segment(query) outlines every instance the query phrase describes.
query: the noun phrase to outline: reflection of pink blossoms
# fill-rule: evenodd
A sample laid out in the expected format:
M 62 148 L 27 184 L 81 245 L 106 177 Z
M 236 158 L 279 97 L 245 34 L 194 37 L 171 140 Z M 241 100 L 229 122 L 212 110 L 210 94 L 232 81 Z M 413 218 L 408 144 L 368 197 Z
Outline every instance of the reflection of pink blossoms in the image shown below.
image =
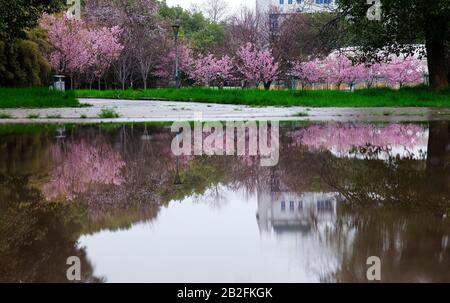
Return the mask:
M 347 153 L 355 147 L 374 146 L 382 147 L 391 146 L 400 146 L 411 149 L 418 145 L 426 144 L 426 139 L 424 135 L 424 129 L 418 125 L 408 124 L 394 124 L 384 127 L 379 127 L 375 125 L 360 125 L 337 123 L 326 123 L 328 124 L 314 125 L 293 133 L 292 136 L 295 144 L 307 146 L 310 150 L 316 150 L 325 149 L 342 153 Z
M 74 200 L 78 194 L 88 191 L 91 186 L 98 185 L 120 185 L 124 182 L 121 171 L 125 164 L 119 154 L 114 151 L 111 147 L 105 144 L 100 144 L 100 146 L 91 146 L 83 142 L 74 144 L 71 143 L 66 146 L 64 150 L 58 146 L 53 147 L 53 153 L 56 159 L 60 158 L 61 163 L 55 167 L 50 176 L 50 181 L 42 187 L 42 191 L 45 197 L 50 200 L 60 198 L 64 198 L 68 200 Z

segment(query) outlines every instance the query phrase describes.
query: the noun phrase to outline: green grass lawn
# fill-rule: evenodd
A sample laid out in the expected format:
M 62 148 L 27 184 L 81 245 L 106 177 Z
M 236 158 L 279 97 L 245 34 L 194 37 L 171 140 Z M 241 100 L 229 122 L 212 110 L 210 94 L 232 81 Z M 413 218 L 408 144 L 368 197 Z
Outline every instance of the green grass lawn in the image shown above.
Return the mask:
M 423 86 L 422 87 L 406 88 L 395 90 L 385 88 L 363 89 L 352 92 L 344 91 L 322 90 L 310 91 L 312 90 L 299 91 L 277 90 L 268 91 L 251 89 L 242 90 L 238 89 L 233 90 L 227 89 L 222 90 L 201 88 L 165 89 L 131 90 L 122 91 L 118 90 L 101 91 L 91 90 L 79 90 L 75 92 L 77 97 L 90 98 L 103 98 L 141 100 L 153 100 L 190 101 L 231 104 L 242 104 L 256 106 L 265 106 L 269 105 L 282 106 L 332 107 L 450 107 L 450 90 L 435 91 Z
M 0 88 L 0 108 L 34 108 L 57 107 L 78 107 L 80 105 L 73 92 L 61 92 L 49 90 L 48 88 Z
M 332 107 L 450 107 L 450 89 L 439 91 L 434 91 L 424 86 L 412 88 L 405 88 L 398 90 L 393 90 L 385 88 L 367 89 L 358 90 L 354 92 L 326 90 L 309 91 L 311 90 L 299 91 L 277 90 L 268 91 L 252 89 L 243 90 L 239 89 L 232 90 L 228 89 L 223 90 L 200 88 L 185 88 L 178 90 L 172 88 L 164 89 L 134 90 L 110 90 L 106 91 L 88 90 L 79 90 L 72 92 L 62 92 L 52 91 L 45 88 L 0 88 L 0 108 L 32 108 L 55 107 L 76 107 L 81 106 L 76 98 L 107 98 L 116 99 L 149 100 L 191 101 L 230 104 L 242 104 L 254 106 L 265 106 L 269 105 L 280 106 Z

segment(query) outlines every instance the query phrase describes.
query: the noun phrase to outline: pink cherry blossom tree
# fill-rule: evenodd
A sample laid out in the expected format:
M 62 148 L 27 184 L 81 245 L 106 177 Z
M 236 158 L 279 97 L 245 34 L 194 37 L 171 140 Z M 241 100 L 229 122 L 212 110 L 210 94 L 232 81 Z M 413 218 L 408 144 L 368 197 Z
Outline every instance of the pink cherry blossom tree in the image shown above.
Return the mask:
M 373 87 L 380 78 L 382 78 L 382 71 L 383 65 L 380 63 L 372 63 L 374 64 L 366 65 L 365 68 L 364 77 L 368 88 L 369 88 Z
M 89 33 L 83 21 L 74 19 L 70 19 L 66 16 L 58 17 L 51 15 L 44 15 L 40 21 L 40 26 L 48 32 L 48 39 L 53 49 L 49 56 L 49 61 L 53 69 L 60 74 L 69 74 L 80 73 L 85 71 L 90 61 L 90 44 Z
M 234 64 L 231 58 L 226 55 L 219 59 L 216 59 L 213 54 L 206 55 L 208 56 L 201 57 L 193 62 L 194 68 L 191 70 L 190 77 L 198 83 L 202 83 L 209 86 L 211 82 L 219 76 L 222 80 L 226 81 L 234 79 Z
M 422 62 L 421 60 L 414 58 L 408 58 L 404 59 L 400 58 L 396 58 L 391 61 L 383 65 L 382 72 L 383 76 L 389 85 L 395 86 L 397 84 L 401 87 L 406 84 L 416 84 L 420 83 L 423 79 L 423 74 L 424 72 Z
M 328 83 L 336 85 L 339 90 L 342 84 L 343 83 L 348 83 L 351 87 L 357 79 L 359 75 L 360 69 L 355 69 L 351 60 L 342 54 L 332 54 L 326 58 L 324 64 L 324 68 L 326 72 L 326 77 Z
M 57 73 L 64 74 L 69 74 L 72 78 L 74 74 L 90 73 L 99 80 L 105 72 L 118 57 L 123 48 L 119 41 L 122 30 L 118 27 L 89 28 L 82 20 L 78 20 L 65 16 L 44 15 L 40 21 L 40 26 L 48 32 L 48 39 L 53 49 L 49 56 L 49 60 L 52 67 Z
M 326 78 L 327 83 L 336 85 L 339 90 L 341 85 L 344 81 L 344 70 L 348 68 L 351 63 L 349 59 L 344 56 L 340 54 L 336 55 L 334 54 L 327 57 L 324 62 L 324 67 Z
M 111 28 L 104 27 L 97 29 L 92 29 L 89 31 L 90 47 L 90 59 L 88 65 L 94 77 L 97 78 L 100 90 L 100 81 L 104 74 L 109 68 L 114 61 L 118 59 L 123 49 L 123 45 L 119 41 L 122 31 L 120 27 L 116 26 Z
M 302 85 L 309 84 L 313 84 L 323 82 L 326 77 L 323 67 L 324 63 L 319 59 L 315 59 L 310 61 L 304 62 L 295 62 L 290 72 L 290 74 L 301 81 Z
M 366 80 L 367 70 L 365 65 L 363 64 L 352 64 L 348 66 L 343 70 L 343 80 L 349 87 L 350 91 L 353 91 L 356 83 L 365 81 Z
M 247 43 L 246 45 L 241 47 L 237 52 L 237 56 L 239 60 L 238 69 L 244 78 L 246 80 L 256 84 L 257 87 L 261 83 L 263 83 L 266 90 L 270 88 L 271 83 L 277 78 L 279 70 L 279 65 L 275 61 L 272 55 L 270 50 L 258 50 L 255 45 L 251 43 Z

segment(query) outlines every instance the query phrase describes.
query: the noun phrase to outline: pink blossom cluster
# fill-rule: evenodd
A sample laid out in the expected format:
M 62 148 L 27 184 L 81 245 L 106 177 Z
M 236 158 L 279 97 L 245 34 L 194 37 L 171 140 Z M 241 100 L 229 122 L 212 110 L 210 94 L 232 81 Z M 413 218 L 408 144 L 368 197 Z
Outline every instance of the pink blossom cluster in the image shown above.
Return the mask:
M 97 29 L 92 29 L 88 31 L 90 44 L 89 46 L 90 54 L 90 58 L 89 67 L 93 69 L 93 73 L 97 78 L 101 78 L 108 69 L 113 62 L 119 57 L 124 47 L 119 43 L 119 37 L 121 36 L 122 30 L 119 26 L 115 26 L 111 28 L 104 27 Z
M 192 68 L 189 75 L 191 79 L 195 80 L 198 83 L 204 84 L 209 86 L 211 82 L 219 76 L 225 81 L 234 79 L 234 72 L 235 66 L 232 59 L 226 55 L 219 59 L 215 58 L 213 54 L 209 54 L 209 55 L 195 59 Z
M 379 79 L 383 79 L 388 85 L 393 86 L 399 85 L 400 87 L 406 84 L 420 84 L 423 80 L 424 68 L 421 60 L 414 58 L 405 58 L 407 59 L 396 58 L 386 63 L 377 63 L 368 65 L 360 63 L 355 65 L 351 60 L 342 54 L 332 54 L 323 60 L 315 59 L 305 62 L 295 62 L 290 72 L 291 75 L 297 78 L 305 84 L 326 83 L 335 85 L 339 88 L 342 84 L 346 84 L 352 89 L 357 82 L 365 82 L 369 88 Z
M 386 64 L 382 65 L 380 69 L 381 74 L 383 75 L 385 79 L 390 85 L 394 85 L 398 84 L 402 87 L 404 84 L 415 83 L 420 83 L 422 79 L 423 75 L 423 67 L 421 61 L 413 58 L 409 58 L 404 60 L 397 58 Z
M 237 64 L 239 72 L 240 72 L 245 80 L 258 84 L 263 82 L 265 86 L 269 84 L 277 78 L 279 72 L 279 68 L 278 63 L 276 63 L 272 55 L 271 50 L 258 50 L 255 45 L 251 43 L 247 43 L 246 45 L 241 47 L 237 52 L 237 56 L 240 62 Z
M 40 26 L 48 32 L 48 39 L 52 47 L 52 50 L 49 56 L 49 60 L 52 67 L 57 73 L 64 74 L 68 73 L 71 75 L 77 73 L 81 73 L 90 71 L 99 79 L 113 62 L 120 56 L 123 46 L 119 41 L 122 31 L 119 27 L 105 28 L 90 28 L 81 20 L 72 19 L 65 16 L 44 15 L 40 21 Z
M 273 57 L 270 49 L 264 50 L 258 50 L 256 46 L 250 42 L 238 50 L 234 59 L 226 55 L 220 58 L 212 54 L 195 56 L 192 50 L 187 46 L 183 44 L 179 46 L 179 66 L 182 73 L 199 84 L 210 85 L 211 82 L 219 76 L 226 81 L 238 79 L 245 80 L 257 86 L 262 83 L 267 88 L 272 81 L 276 80 L 279 73 L 279 68 Z M 173 47 L 171 50 L 156 69 L 154 75 L 161 78 L 170 79 L 174 74 L 175 50 Z

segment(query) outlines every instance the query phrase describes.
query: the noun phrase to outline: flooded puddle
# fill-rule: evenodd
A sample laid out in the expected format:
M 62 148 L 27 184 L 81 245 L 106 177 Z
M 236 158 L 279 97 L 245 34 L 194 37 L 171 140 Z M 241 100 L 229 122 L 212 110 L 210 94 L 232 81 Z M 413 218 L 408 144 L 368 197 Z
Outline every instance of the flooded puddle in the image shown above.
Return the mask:
M 275 167 L 262 167 L 257 156 L 174 156 L 170 149 L 174 136 L 169 127 L 145 125 L 47 126 L 21 125 L 0 127 L 0 281 L 45 282 L 66 282 L 67 258 L 74 255 L 81 260 L 82 282 L 366 282 L 367 258 L 375 255 L 381 259 L 381 280 L 385 282 L 450 282 L 450 123 L 437 121 L 428 123 L 376 124 L 351 123 L 291 124 L 281 126 L 279 160 Z

